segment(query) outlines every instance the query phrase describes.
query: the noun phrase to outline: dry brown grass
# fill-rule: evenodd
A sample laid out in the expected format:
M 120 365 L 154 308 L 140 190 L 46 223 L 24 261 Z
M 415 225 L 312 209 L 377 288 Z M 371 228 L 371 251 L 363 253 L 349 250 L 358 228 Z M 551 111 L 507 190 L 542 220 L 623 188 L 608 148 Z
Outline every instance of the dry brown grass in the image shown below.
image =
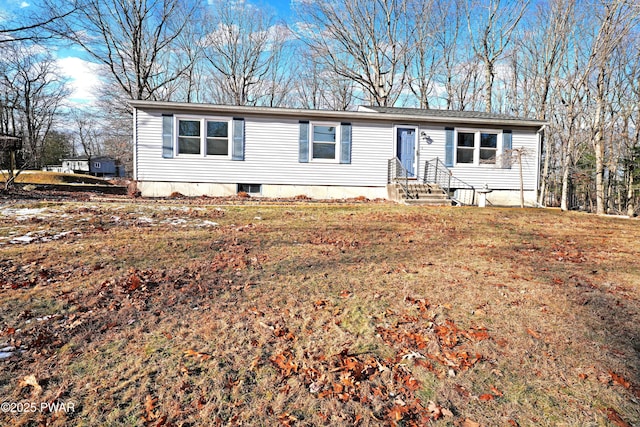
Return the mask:
M 61 184 L 86 184 L 111 185 L 111 183 L 102 179 L 93 176 L 81 174 L 75 174 L 34 170 L 29 170 L 23 171 L 16 177 L 15 182 L 23 184 L 48 184 L 52 185 Z M 0 182 L 3 182 L 8 176 L 6 172 L 0 175 Z
M 0 207 L 0 344 L 24 350 L 1 362 L 0 387 L 5 402 L 73 402 L 75 412 L 0 413 L 0 424 L 41 425 L 475 425 L 638 425 L 640 421 L 640 270 L 640 229 L 637 221 L 544 210 L 452 208 L 423 209 L 385 204 L 197 207 L 144 204 L 63 204 Z M 33 374 L 41 391 L 27 380 Z

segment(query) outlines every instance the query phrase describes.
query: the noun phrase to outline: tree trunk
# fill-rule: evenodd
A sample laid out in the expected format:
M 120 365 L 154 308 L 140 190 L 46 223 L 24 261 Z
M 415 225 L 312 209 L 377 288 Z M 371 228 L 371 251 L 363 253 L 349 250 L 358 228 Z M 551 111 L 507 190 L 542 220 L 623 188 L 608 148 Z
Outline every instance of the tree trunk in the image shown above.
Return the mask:
M 626 212 L 629 217 L 633 217 L 635 215 L 634 194 L 634 190 L 633 188 L 634 184 L 633 171 L 633 167 L 629 172 L 628 180 L 627 184 L 628 186 L 627 191 Z
M 561 208 L 562 211 L 567 211 L 569 208 L 568 204 L 569 190 L 570 171 L 572 163 L 572 155 L 574 148 L 574 142 L 571 133 L 568 138 L 565 154 L 563 159 L 562 176 Z
M 538 201 L 541 206 L 546 206 L 547 204 L 545 199 L 549 177 L 549 173 L 551 154 L 551 146 L 550 139 L 548 136 L 544 138 L 545 152 L 545 157 L 543 167 L 539 196 Z
M 486 78 L 485 87 L 485 112 L 492 112 L 492 94 L 494 70 L 494 64 L 490 61 L 485 60 L 485 80 Z
M 595 172 L 596 178 L 596 214 L 605 214 L 606 210 L 604 168 L 604 159 L 605 155 L 603 130 L 604 124 L 601 117 L 602 106 L 599 104 L 596 118 L 597 122 L 593 143 L 595 154 L 596 168 Z

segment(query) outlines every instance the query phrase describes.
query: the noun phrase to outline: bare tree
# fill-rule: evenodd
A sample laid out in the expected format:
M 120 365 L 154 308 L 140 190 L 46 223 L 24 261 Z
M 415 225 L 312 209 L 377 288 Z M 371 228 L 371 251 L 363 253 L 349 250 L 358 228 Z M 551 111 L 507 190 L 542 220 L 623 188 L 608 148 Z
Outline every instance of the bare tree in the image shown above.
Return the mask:
M 412 33 L 413 37 L 413 59 L 408 77 L 408 84 L 409 88 L 419 102 L 420 108 L 429 108 L 430 104 L 429 99 L 434 95 L 435 87 L 435 79 L 439 62 L 438 57 L 439 52 L 434 48 L 436 44 L 435 39 L 436 26 L 433 24 L 438 21 L 433 18 L 434 0 L 417 0 L 410 3 L 410 8 L 408 12 L 416 19 Z
M 588 69 L 593 71 L 596 80 L 592 95 L 595 102 L 595 111 L 593 115 L 592 135 L 591 140 L 595 153 L 596 168 L 595 172 L 596 180 L 596 212 L 603 215 L 606 211 L 605 188 L 605 112 L 608 100 L 607 95 L 609 88 L 612 55 L 614 51 L 620 44 L 622 40 L 629 32 L 632 26 L 636 24 L 636 20 L 640 11 L 636 6 L 623 0 L 618 0 L 614 2 L 606 2 L 601 5 L 600 12 L 596 16 L 599 22 L 599 26 L 591 49 Z
M 338 75 L 354 82 L 361 88 L 367 101 L 380 106 L 393 106 L 407 83 L 411 53 L 411 26 L 408 19 L 407 4 L 404 0 L 346 0 L 342 2 L 321 0 L 316 2 L 299 2 L 299 9 L 302 19 L 299 30 L 299 36 L 308 46 L 321 63 Z
M 575 0 L 550 0 L 535 5 L 535 9 L 523 19 L 523 23 L 527 30 L 522 32 L 521 36 L 514 41 L 516 52 L 513 57 L 514 80 L 520 77 L 514 89 L 514 109 L 519 109 L 522 114 L 534 116 L 541 121 L 549 119 L 549 106 L 552 96 L 559 94 L 562 90 L 559 73 L 561 62 L 567 53 L 572 28 L 575 21 L 574 15 L 576 4 Z M 541 181 L 538 200 L 541 205 L 545 203 L 545 198 L 550 174 L 551 162 L 556 155 L 553 134 L 545 139 L 543 168 L 541 174 Z M 551 133 L 556 129 L 552 126 L 547 133 Z
M 286 70 L 282 70 L 283 50 L 290 34 L 286 26 L 280 24 L 276 25 L 273 14 L 244 2 L 229 2 L 222 0 L 215 0 L 208 12 L 207 19 L 206 36 L 203 41 L 205 58 L 208 66 L 213 70 L 212 77 L 215 83 L 214 101 L 236 105 L 257 105 L 262 97 L 269 97 L 269 93 L 283 80 Z M 276 97 L 272 96 L 268 104 L 272 104 Z
M 510 42 L 515 29 L 522 18 L 527 8 L 529 0 L 517 0 L 509 2 L 500 0 L 476 0 L 467 10 L 467 21 L 471 45 L 477 57 L 481 59 L 484 65 L 485 83 L 485 111 L 492 112 L 493 85 L 496 74 L 496 65 Z
M 87 159 L 90 165 L 93 157 L 100 155 L 102 150 L 102 141 L 100 124 L 97 116 L 88 110 L 76 109 L 72 111 L 71 116 L 76 129 L 75 136 L 76 143 L 79 144 L 80 151 Z
M 444 99 L 444 107 L 448 109 L 463 110 L 478 109 L 480 102 L 480 93 L 484 84 L 481 77 L 481 67 L 466 38 L 466 33 L 463 29 L 464 19 L 464 0 L 434 0 L 428 19 L 428 25 L 433 31 L 433 48 L 436 65 L 434 78 L 435 82 L 433 87 L 440 88 L 438 98 Z
M 569 209 L 569 197 L 571 173 L 579 157 L 576 147 L 580 145 L 579 133 L 584 127 L 586 112 L 584 104 L 586 93 L 584 85 L 585 73 L 577 53 L 577 45 L 574 44 L 574 53 L 564 57 L 561 64 L 562 88 L 557 88 L 560 102 L 556 109 L 552 124 L 553 133 L 559 134 L 562 144 L 560 153 L 562 165 L 561 180 L 561 207 L 563 211 Z
M 617 181 L 616 190 L 617 211 L 632 216 L 636 215 L 637 203 L 636 197 L 637 189 L 636 180 L 640 171 L 640 48 L 638 44 L 640 40 L 640 33 L 636 32 L 626 39 L 621 47 L 616 53 L 615 63 L 616 69 L 621 71 L 616 73 L 615 92 L 613 100 L 619 110 L 611 138 L 612 146 L 610 150 L 609 169 L 616 172 L 610 173 L 609 188 L 613 188 L 612 181 Z
M 355 83 L 351 80 L 343 77 L 335 73 L 330 69 L 320 63 L 314 55 L 305 55 L 302 49 L 297 57 L 299 57 L 298 66 L 295 71 L 296 78 L 294 84 L 297 100 L 294 104 L 303 108 L 341 110 L 348 110 L 353 107 L 355 87 Z
M 2 96 L 0 103 L 2 110 L 2 133 L 19 133 L 23 135 L 23 144 L 25 152 L 23 156 L 30 166 L 38 167 L 42 166 L 40 161 L 43 142 L 51 129 L 62 102 L 69 93 L 64 80 L 60 76 L 55 66 L 55 61 L 51 55 L 44 50 L 14 43 L 3 45 L 0 49 L 0 58 L 5 58 L 0 84 Z
M 108 70 L 110 76 L 124 94 L 131 99 L 161 99 L 163 88 L 180 77 L 187 70 L 187 65 L 174 61 L 171 53 L 176 39 L 190 22 L 191 18 L 197 14 L 196 3 L 185 0 L 83 0 L 83 4 L 73 13 L 65 17 L 63 27 L 55 30 L 57 34 L 66 37 L 86 50 L 94 59 Z M 60 2 L 56 2 L 51 8 L 55 15 Z
M 79 8 L 79 2 L 75 0 L 64 2 L 51 13 L 53 9 L 49 8 L 46 1 L 44 7 L 40 9 L 34 14 L 27 16 L 12 17 L 7 24 L 0 22 L 0 44 L 22 42 L 41 42 L 54 36 L 50 30 L 62 20 L 74 13 Z

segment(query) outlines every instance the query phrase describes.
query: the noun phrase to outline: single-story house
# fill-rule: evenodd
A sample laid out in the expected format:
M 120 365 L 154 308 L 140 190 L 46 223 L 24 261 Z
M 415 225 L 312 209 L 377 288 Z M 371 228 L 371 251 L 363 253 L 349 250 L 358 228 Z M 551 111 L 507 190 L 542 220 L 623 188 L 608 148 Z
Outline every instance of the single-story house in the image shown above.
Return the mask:
M 62 159 L 61 171 L 68 173 L 82 173 L 102 177 L 120 177 L 124 176 L 124 169 L 114 158 L 107 156 L 95 156 L 90 158 L 86 156 L 79 156 L 70 158 Z
M 533 205 L 538 187 L 542 132 L 546 122 L 490 113 L 381 107 L 362 107 L 357 111 L 337 111 L 144 101 L 130 101 L 133 111 L 134 177 L 143 196 L 162 197 L 177 192 L 186 195 L 228 196 L 241 192 L 268 197 L 294 197 L 298 195 L 324 199 L 357 197 L 398 199 L 416 197 L 441 187 L 453 198 L 469 200 L 469 204 L 477 203 L 476 190 L 491 191 L 486 196 L 490 203 L 502 205 L 519 205 L 521 178 L 526 204 Z M 421 193 L 415 187 L 420 185 L 432 185 Z M 518 163 L 517 151 L 522 154 Z

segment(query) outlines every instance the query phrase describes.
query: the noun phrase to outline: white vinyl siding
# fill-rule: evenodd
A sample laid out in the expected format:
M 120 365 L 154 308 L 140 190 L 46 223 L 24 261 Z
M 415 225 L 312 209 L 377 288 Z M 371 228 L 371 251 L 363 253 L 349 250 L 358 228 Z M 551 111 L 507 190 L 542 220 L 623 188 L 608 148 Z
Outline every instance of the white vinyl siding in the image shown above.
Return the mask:
M 148 111 L 136 109 L 135 137 L 137 141 L 135 152 L 135 175 L 138 181 L 233 184 L 244 183 L 270 185 L 351 186 L 384 187 L 387 183 L 387 161 L 395 156 L 394 135 L 394 124 L 389 122 L 373 122 L 351 121 L 351 164 L 313 161 L 304 164 L 299 161 L 300 120 L 308 120 L 304 117 L 286 118 L 244 116 L 244 161 L 233 161 L 230 157 L 194 155 L 163 158 L 162 135 L 162 113 L 171 115 L 172 111 Z M 500 138 L 496 165 L 455 164 L 450 169 L 454 176 L 479 188 L 486 184 L 493 190 L 519 190 L 519 169 L 515 160 L 511 169 L 501 168 Z M 513 149 L 523 148 L 527 154 L 523 156 L 523 170 L 525 190 L 536 190 L 539 149 L 536 129 L 511 127 Z M 443 163 L 445 158 L 445 129 L 447 123 L 423 125 L 419 127 L 418 173 L 422 175 L 425 161 L 439 157 Z
M 299 121 L 306 118 L 293 119 L 245 117 L 245 144 L 244 161 L 239 162 L 217 156 L 178 156 L 171 158 L 162 158 L 162 113 L 172 113 L 168 111 L 149 111 L 137 110 L 137 178 L 141 181 L 223 183 L 240 183 L 300 185 L 381 186 L 385 186 L 387 178 L 387 160 L 393 156 L 393 128 L 386 124 L 352 122 L 351 164 L 320 162 L 299 163 Z
M 453 176 L 479 188 L 486 184 L 490 189 L 499 190 L 519 190 L 520 181 L 519 170 L 517 159 L 512 160 L 512 168 L 503 168 L 502 156 L 511 154 L 503 154 L 501 145 L 502 133 L 497 138 L 497 155 L 495 164 L 472 164 L 456 163 L 451 169 Z M 523 148 L 526 153 L 522 159 L 524 184 L 525 190 L 535 190 L 537 186 L 538 150 L 538 138 L 535 130 L 519 130 L 513 129 L 512 138 L 512 145 L 513 149 Z
M 456 164 L 449 168 L 455 177 L 478 188 L 483 187 L 486 183 L 492 190 L 519 190 L 519 171 L 517 161 L 514 157 L 511 169 L 502 168 L 501 153 L 498 153 L 497 161 L 495 165 Z M 510 128 L 512 132 L 512 143 L 513 149 L 523 147 L 528 154 L 523 157 L 523 173 L 525 190 L 533 190 L 537 189 L 538 147 L 538 138 L 535 130 L 520 130 Z M 420 138 L 419 175 L 423 174 L 425 161 L 437 158 L 444 163 L 445 155 L 445 125 L 439 126 L 420 126 L 420 133 L 424 132 L 431 140 L 431 144 L 427 143 L 426 138 Z M 465 131 L 469 128 L 473 133 L 475 129 L 464 127 Z M 457 133 L 454 141 L 457 145 Z

